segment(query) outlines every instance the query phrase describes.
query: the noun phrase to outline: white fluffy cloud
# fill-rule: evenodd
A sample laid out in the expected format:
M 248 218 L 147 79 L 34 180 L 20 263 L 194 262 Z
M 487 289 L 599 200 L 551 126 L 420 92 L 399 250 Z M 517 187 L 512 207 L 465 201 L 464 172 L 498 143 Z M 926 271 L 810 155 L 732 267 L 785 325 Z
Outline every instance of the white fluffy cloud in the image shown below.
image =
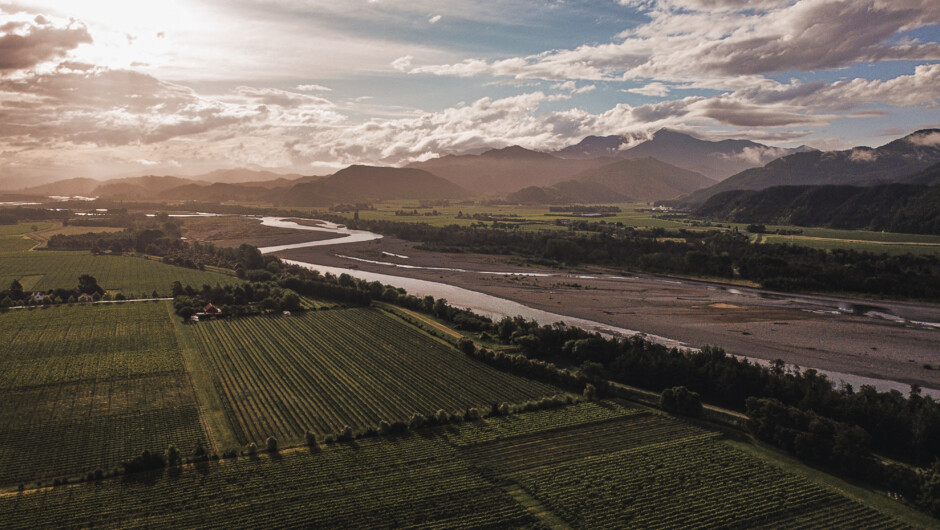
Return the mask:
M 793 70 L 804 71 L 841 67 L 855 63 L 891 60 L 940 60 L 940 43 L 893 40 L 900 32 L 936 24 L 940 18 L 940 4 L 932 0 L 816 0 L 748 2 L 729 0 L 671 0 L 662 2 L 628 2 L 648 6 L 649 22 L 622 33 L 619 41 L 499 60 L 466 59 L 460 63 L 412 66 L 410 62 L 399 69 L 410 73 L 467 76 L 484 74 L 519 78 L 608 80 L 615 79 L 655 79 L 660 81 L 695 82 L 702 86 L 730 87 L 751 81 L 746 77 Z

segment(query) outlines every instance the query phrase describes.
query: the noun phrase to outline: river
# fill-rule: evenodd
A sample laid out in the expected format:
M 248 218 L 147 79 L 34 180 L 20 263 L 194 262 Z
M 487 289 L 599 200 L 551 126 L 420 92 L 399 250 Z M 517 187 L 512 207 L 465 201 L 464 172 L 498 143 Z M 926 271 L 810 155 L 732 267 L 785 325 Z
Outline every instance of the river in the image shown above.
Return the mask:
M 648 340 L 671 347 L 694 349 L 689 345 L 674 339 L 618 327 L 594 321 L 554 313 L 531 307 L 515 301 L 439 282 L 294 260 L 284 259 L 285 262 L 321 272 L 335 275 L 346 274 L 367 281 L 375 281 L 403 288 L 410 294 L 421 297 L 429 295 L 438 298 L 444 298 L 453 306 L 468 309 L 496 320 L 506 316 L 521 316 L 544 325 L 559 322 L 597 332 L 607 336 L 624 337 L 639 335 Z M 309 222 L 318 222 L 317 226 L 303 225 L 286 219 L 274 217 L 262 217 L 262 225 L 295 230 L 307 230 L 333 233 L 342 236 L 332 239 L 266 247 L 259 249 L 264 254 L 315 246 L 339 245 L 381 239 L 382 235 L 360 230 L 352 230 L 342 225 L 311 219 L 303 220 Z M 830 370 L 817 370 L 836 382 L 848 383 L 857 388 L 863 385 L 870 385 L 882 391 L 896 390 L 906 394 L 910 389 L 910 385 L 902 382 L 868 377 Z M 735 355 L 763 365 L 770 365 L 770 360 L 739 355 Z M 924 388 L 922 393 L 940 399 L 940 389 Z M 483 271 L 484 274 L 510 275 L 519 273 L 500 271 Z M 430 268 L 388 263 L 388 265 L 400 268 Z M 443 270 L 461 272 L 461 269 L 439 268 Z

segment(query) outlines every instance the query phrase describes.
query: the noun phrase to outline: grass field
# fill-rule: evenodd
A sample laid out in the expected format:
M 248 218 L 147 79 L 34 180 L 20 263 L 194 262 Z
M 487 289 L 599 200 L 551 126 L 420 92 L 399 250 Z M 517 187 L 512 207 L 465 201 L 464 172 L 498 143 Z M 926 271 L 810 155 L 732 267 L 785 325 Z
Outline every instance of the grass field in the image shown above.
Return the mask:
M 885 238 L 881 241 L 874 239 L 861 239 L 871 233 L 853 234 L 861 236 L 856 239 L 846 239 L 852 236 L 851 231 L 845 238 L 801 235 L 786 236 L 782 235 L 766 234 L 762 235 L 762 243 L 789 244 L 827 250 L 836 249 L 844 249 L 870 252 L 878 254 L 884 253 L 893 255 L 900 254 L 916 254 L 940 256 L 940 242 L 922 242 L 912 241 L 915 239 L 924 239 L 928 237 L 915 235 L 899 234 L 884 234 Z M 897 241 L 908 235 L 911 241 Z
M 64 306 L 27 310 L 13 310 L 0 314 L 0 401 L 0 485 L 111 468 L 146 449 L 164 450 L 171 442 L 190 454 L 198 443 L 207 444 L 192 386 L 184 367 L 165 301 L 84 306 Z
M 434 339 L 402 321 L 377 309 L 339 309 L 309 312 L 288 317 L 278 315 L 206 322 L 184 328 L 195 337 L 203 356 L 211 361 L 215 386 L 240 443 L 261 442 L 271 435 L 283 442 L 300 441 L 307 429 L 319 435 L 338 432 L 347 424 L 356 430 L 376 426 L 381 421 L 408 420 L 413 413 L 430 414 L 441 408 L 451 413 L 502 402 L 519 402 L 559 393 L 557 388 L 507 374 L 470 359 L 448 345 Z
M 747 223 L 718 223 L 722 227 L 708 226 L 692 226 L 691 221 L 660 219 L 661 212 L 654 212 L 647 203 L 615 203 L 622 211 L 609 217 L 593 218 L 583 218 L 551 212 L 547 206 L 499 205 L 487 206 L 473 204 L 418 208 L 419 214 L 437 209 L 439 216 L 395 216 L 397 210 L 413 211 L 419 205 L 414 201 L 391 201 L 374 204 L 376 210 L 360 210 L 360 218 L 367 220 L 386 220 L 402 222 L 427 223 L 433 226 L 445 226 L 454 224 L 468 226 L 481 221 L 465 218 L 457 218 L 458 211 L 469 217 L 475 214 L 490 214 L 500 216 L 513 216 L 513 222 L 518 222 L 522 230 L 568 230 L 567 226 L 556 226 L 555 221 L 559 219 L 583 220 L 611 223 L 621 223 L 626 227 L 700 230 L 728 230 L 735 228 L 742 232 L 746 231 Z M 775 225 L 767 227 L 768 231 L 779 229 L 803 232 L 793 236 L 764 235 L 762 241 L 766 243 L 788 243 L 824 249 L 843 248 L 880 253 L 897 254 L 907 253 L 940 255 L 940 236 L 932 235 L 889 233 L 865 231 Z
M 303 447 L 276 455 L 198 464 L 146 476 L 128 477 L 0 496 L 0 519 L 10 528 L 78 526 L 135 527 L 303 526 L 308 527 L 477 527 L 668 528 L 707 527 L 906 528 L 905 522 L 865 506 L 835 490 L 783 470 L 724 442 L 717 434 L 668 417 L 603 402 L 577 404 L 563 409 L 535 412 L 419 431 L 405 436 L 365 440 L 310 450 Z
M 162 295 L 168 296 L 172 282 L 178 280 L 185 284 L 200 286 L 204 284 L 231 284 L 239 281 L 235 277 L 211 271 L 201 271 L 164 264 L 156 261 L 128 256 L 94 255 L 79 251 L 33 251 L 5 254 L 0 261 L 0 285 L 5 289 L 14 279 L 18 279 L 26 290 L 46 290 L 54 288 L 74 288 L 78 283 L 78 275 L 90 274 L 96 278 L 100 286 L 109 291 L 124 293 L 128 297 L 137 296 L 144 293 L 148 296 L 155 290 Z
M 71 235 L 89 233 L 111 232 L 122 231 L 124 228 L 107 227 L 62 226 L 61 222 L 49 221 L 30 222 L 13 225 L 0 225 L 0 253 L 19 252 L 30 250 L 38 246 L 43 246 L 50 237 L 57 234 Z

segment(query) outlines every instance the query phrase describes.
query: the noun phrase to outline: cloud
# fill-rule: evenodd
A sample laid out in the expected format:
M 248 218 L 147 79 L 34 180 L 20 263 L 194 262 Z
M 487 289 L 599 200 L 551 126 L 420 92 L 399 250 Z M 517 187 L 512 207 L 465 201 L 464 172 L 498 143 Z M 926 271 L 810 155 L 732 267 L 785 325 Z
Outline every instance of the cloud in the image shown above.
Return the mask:
M 23 20 L 18 16 L 9 16 L 0 12 L 0 71 L 18 70 L 32 67 L 44 62 L 60 58 L 83 43 L 92 43 L 92 38 L 84 24 L 73 20 L 66 22 L 54 22 L 40 14 L 29 20 Z
M 651 82 L 644 86 L 637 88 L 627 89 L 626 92 L 654 97 L 665 97 L 670 92 L 670 88 L 666 85 L 660 82 Z
M 582 94 L 591 92 L 596 89 L 596 85 L 592 84 L 585 85 L 578 87 L 574 81 L 564 81 L 566 82 L 556 83 L 550 86 L 552 89 L 567 91 L 572 94 Z
M 235 92 L 253 102 L 284 107 L 293 108 L 308 106 L 317 107 L 332 107 L 333 103 L 326 99 L 319 97 L 276 89 L 270 88 L 260 88 L 244 86 L 240 86 L 235 89 Z
M 435 24 L 441 20 L 442 19 L 442 15 L 438 14 L 433 16 L 429 18 L 428 22 L 431 24 Z
M 940 146 L 940 132 L 929 132 L 910 136 L 908 139 L 909 142 L 915 145 L 929 147 Z
M 658 2 L 638 2 L 648 9 L 649 22 L 623 32 L 618 41 L 490 61 L 476 58 L 465 59 L 459 63 L 411 66 L 411 60 L 398 69 L 414 74 L 507 76 L 524 79 L 566 80 L 570 79 L 607 80 L 653 79 L 658 81 L 691 82 L 695 85 L 727 89 L 749 84 L 763 84 L 762 75 L 787 71 L 807 71 L 841 67 L 861 62 L 876 62 L 892 60 L 940 60 L 940 43 L 895 38 L 905 31 L 936 24 L 940 17 L 940 4 L 932 0 L 816 0 L 745 2 L 726 0 L 682 0 Z
M 322 91 L 329 92 L 333 90 L 328 87 L 322 85 L 316 84 L 304 84 L 296 86 L 297 91 L 298 90 L 311 92 L 316 91 Z

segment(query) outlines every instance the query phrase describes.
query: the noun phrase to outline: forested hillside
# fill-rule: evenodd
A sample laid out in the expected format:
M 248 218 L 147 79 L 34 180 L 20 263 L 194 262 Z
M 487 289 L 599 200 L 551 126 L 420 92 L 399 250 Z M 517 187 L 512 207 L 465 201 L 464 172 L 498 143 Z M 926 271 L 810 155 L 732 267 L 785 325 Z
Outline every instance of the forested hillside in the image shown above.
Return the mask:
M 821 186 L 779 186 L 758 191 L 748 190 L 734 190 L 715 195 L 696 211 L 698 215 L 712 219 L 743 223 L 782 224 L 793 225 L 924 234 L 940 234 L 940 186 L 929 186 L 904 184 L 889 184 L 871 187 L 829 185 Z

